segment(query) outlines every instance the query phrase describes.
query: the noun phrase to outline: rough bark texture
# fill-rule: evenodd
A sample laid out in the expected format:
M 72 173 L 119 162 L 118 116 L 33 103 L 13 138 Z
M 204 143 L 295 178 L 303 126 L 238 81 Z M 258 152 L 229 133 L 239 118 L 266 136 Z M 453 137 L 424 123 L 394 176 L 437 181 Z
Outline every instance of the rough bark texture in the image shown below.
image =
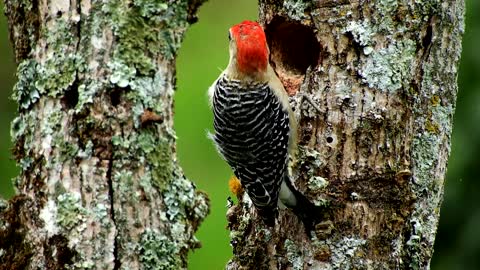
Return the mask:
M 192 0 L 155 1 L 151 0 L 120 1 L 60 0 L 6 0 L 5 5 L 15 57 L 18 64 L 18 80 L 12 96 L 18 103 L 18 117 L 13 121 L 11 132 L 15 144 L 14 155 L 22 171 L 15 181 L 17 195 L 0 208 L 0 269 L 185 269 L 188 250 L 200 245 L 193 235 L 208 211 L 208 200 L 183 174 L 176 161 L 175 136 L 173 129 L 173 95 L 175 87 L 175 57 L 184 33 L 189 23 L 194 21 L 196 9 L 204 1 Z
M 260 20 L 264 24 L 271 52 L 271 61 L 291 96 L 291 102 L 299 122 L 299 153 L 291 168 L 295 183 L 312 201 L 329 209 L 310 237 L 306 235 L 301 224 L 290 211 L 281 211 L 275 230 L 268 230 L 255 216 L 247 197 L 240 198 L 240 203 L 231 207 L 228 212 L 234 256 L 228 264 L 227 269 L 429 269 L 442 199 L 457 90 L 457 70 L 461 49 L 461 39 L 464 29 L 464 0 L 397 1 L 393 0 L 363 1 L 353 0 L 331 1 L 282 1 L 260 0 Z

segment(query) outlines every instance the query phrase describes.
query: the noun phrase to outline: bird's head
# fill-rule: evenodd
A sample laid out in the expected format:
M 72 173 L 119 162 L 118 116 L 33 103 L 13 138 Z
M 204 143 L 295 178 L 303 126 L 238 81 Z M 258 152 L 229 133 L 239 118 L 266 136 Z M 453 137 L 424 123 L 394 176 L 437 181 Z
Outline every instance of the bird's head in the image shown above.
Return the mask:
M 233 73 L 234 73 L 239 77 L 259 77 L 267 71 L 269 52 L 264 31 L 259 23 L 251 21 L 244 21 L 234 26 L 229 29 L 230 49 L 230 60 L 229 67 Z

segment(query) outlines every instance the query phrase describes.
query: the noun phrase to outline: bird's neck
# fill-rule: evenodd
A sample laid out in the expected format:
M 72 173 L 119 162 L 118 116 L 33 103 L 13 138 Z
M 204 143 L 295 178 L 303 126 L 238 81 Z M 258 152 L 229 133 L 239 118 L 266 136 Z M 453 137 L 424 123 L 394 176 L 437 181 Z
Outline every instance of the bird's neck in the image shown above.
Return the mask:
M 238 80 L 246 82 L 268 82 L 267 71 L 269 67 L 269 65 L 267 62 L 267 67 L 263 69 L 246 69 L 242 68 L 242 69 L 238 67 L 238 63 L 234 60 L 231 60 L 226 69 L 224 73 L 230 79 Z

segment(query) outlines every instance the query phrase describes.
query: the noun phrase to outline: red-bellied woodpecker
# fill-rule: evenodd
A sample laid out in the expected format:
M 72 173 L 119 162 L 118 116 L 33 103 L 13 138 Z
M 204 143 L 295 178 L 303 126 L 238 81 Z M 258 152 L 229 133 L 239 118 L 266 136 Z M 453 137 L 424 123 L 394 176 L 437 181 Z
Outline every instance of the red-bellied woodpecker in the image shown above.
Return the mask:
M 306 227 L 310 227 L 315 217 L 309 217 L 317 212 L 312 210 L 316 207 L 292 186 L 288 172 L 288 165 L 289 155 L 296 147 L 296 122 L 288 101 L 287 95 L 281 82 L 268 62 L 269 51 L 264 31 L 258 23 L 250 21 L 245 21 L 230 28 L 229 33 L 230 45 L 229 43 L 230 60 L 228 66 L 208 90 L 214 115 L 214 127 L 215 133 L 212 137 L 219 152 L 229 165 L 246 190 L 258 213 L 269 227 L 274 225 L 277 209 L 279 202 L 291 208 L 297 216 L 301 218 Z

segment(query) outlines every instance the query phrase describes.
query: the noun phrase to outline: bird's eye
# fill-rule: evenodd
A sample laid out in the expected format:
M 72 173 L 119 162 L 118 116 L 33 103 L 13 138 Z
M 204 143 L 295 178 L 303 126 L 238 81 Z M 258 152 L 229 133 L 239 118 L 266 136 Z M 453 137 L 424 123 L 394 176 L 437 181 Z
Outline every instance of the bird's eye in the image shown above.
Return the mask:
M 228 33 L 228 38 L 230 42 L 232 39 L 230 31 Z

